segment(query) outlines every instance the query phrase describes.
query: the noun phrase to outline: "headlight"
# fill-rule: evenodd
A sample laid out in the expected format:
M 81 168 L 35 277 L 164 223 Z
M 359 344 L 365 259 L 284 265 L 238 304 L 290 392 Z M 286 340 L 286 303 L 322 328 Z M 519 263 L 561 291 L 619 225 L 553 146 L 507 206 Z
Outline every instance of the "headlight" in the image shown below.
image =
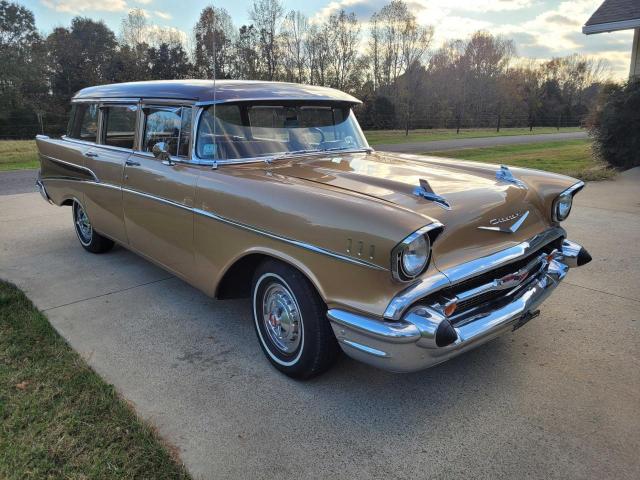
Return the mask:
M 554 215 L 554 220 L 559 221 L 565 220 L 568 216 L 571 210 L 573 198 L 573 195 L 564 193 L 557 198 L 555 202 Z
M 438 223 L 433 223 L 418 230 L 407 237 L 395 247 L 392 253 L 391 264 L 393 276 L 396 280 L 403 281 L 408 281 L 414 279 L 424 271 L 428 265 L 431 253 L 431 242 L 427 232 L 444 227 Z
M 401 256 L 402 268 L 404 274 L 409 277 L 414 277 L 421 273 L 424 269 L 428 260 L 429 254 L 429 244 L 428 237 L 421 235 L 411 241 L 403 251 Z
M 554 221 L 559 222 L 564 221 L 569 216 L 571 209 L 574 195 L 584 187 L 584 182 L 579 182 L 574 185 L 560 194 L 553 203 L 552 212 L 552 217 Z

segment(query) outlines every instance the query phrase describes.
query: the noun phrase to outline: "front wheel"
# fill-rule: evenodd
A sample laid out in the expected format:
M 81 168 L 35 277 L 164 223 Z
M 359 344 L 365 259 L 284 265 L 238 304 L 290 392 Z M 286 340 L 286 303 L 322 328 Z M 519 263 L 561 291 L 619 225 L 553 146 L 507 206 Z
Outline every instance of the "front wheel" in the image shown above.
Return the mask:
M 114 246 L 114 242 L 95 231 L 83 206 L 78 201 L 74 201 L 72 211 L 75 230 L 79 240 L 84 249 L 92 253 L 103 253 L 109 251 Z
M 269 260 L 260 265 L 254 275 L 252 286 L 253 313 L 256 332 L 262 349 L 269 360 L 278 370 L 293 378 L 306 379 L 324 372 L 333 364 L 340 350 L 330 325 L 326 317 L 326 307 L 317 292 L 305 276 L 290 266 L 274 260 Z

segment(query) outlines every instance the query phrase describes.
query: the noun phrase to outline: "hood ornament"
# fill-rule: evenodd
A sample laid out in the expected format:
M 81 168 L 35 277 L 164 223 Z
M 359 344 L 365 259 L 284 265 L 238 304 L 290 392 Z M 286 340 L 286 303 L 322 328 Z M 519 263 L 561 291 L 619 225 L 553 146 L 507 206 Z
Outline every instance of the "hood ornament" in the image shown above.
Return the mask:
M 415 188 L 413 192 L 416 195 L 433 202 L 437 204 L 443 208 L 450 210 L 451 208 L 450 204 L 441 196 L 435 193 L 426 179 L 419 179 L 420 186 Z
M 529 211 L 526 211 L 523 215 L 519 212 L 503 217 L 494 218 L 489 221 L 490 226 L 482 226 L 478 227 L 478 229 L 501 232 L 506 233 L 515 233 L 525 221 L 529 214 Z M 510 222 L 510 221 L 517 219 L 512 225 L 508 227 L 504 226 L 500 226 L 501 224 Z
M 509 167 L 505 165 L 501 165 L 499 170 L 496 173 L 496 179 L 503 182 L 511 183 L 525 189 L 527 188 L 525 184 L 520 180 L 514 177 Z

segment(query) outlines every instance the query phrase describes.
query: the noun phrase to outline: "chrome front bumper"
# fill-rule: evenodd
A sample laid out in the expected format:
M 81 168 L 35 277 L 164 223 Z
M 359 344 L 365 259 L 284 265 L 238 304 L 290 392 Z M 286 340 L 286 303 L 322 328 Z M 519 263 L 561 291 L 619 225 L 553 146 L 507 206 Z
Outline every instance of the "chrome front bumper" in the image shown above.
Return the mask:
M 562 248 L 550 254 L 541 254 L 534 269 L 526 274 L 521 282 L 512 288 L 498 286 L 493 290 L 504 290 L 504 295 L 485 304 L 470 308 L 468 314 L 462 313 L 453 317 L 456 321 L 450 322 L 442 308 L 418 302 L 403 309 L 404 313 L 400 319 L 378 319 L 338 309 L 330 309 L 327 314 L 337 339 L 345 353 L 357 360 L 384 369 L 397 372 L 408 372 L 421 370 L 440 363 L 482 344 L 508 331 L 515 330 L 539 314 L 537 307 L 546 299 L 565 277 L 570 267 L 579 266 L 591 260 L 587 252 L 578 244 L 564 239 Z

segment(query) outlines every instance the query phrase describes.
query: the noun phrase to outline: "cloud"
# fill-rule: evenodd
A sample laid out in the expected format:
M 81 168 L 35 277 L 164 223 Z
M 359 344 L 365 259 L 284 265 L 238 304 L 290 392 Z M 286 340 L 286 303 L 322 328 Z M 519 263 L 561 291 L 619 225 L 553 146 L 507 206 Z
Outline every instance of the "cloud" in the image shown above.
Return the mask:
M 169 20 L 173 18 L 172 15 L 166 12 L 162 11 L 154 10 L 153 12 L 156 16 L 165 20 Z
M 154 1 L 152 0 L 135 0 L 136 3 L 147 5 L 152 3 Z
M 48 8 L 52 9 L 59 12 L 64 12 L 73 14 L 88 11 L 104 11 L 111 12 L 126 11 L 130 8 L 127 5 L 125 0 L 42 0 L 42 4 Z

